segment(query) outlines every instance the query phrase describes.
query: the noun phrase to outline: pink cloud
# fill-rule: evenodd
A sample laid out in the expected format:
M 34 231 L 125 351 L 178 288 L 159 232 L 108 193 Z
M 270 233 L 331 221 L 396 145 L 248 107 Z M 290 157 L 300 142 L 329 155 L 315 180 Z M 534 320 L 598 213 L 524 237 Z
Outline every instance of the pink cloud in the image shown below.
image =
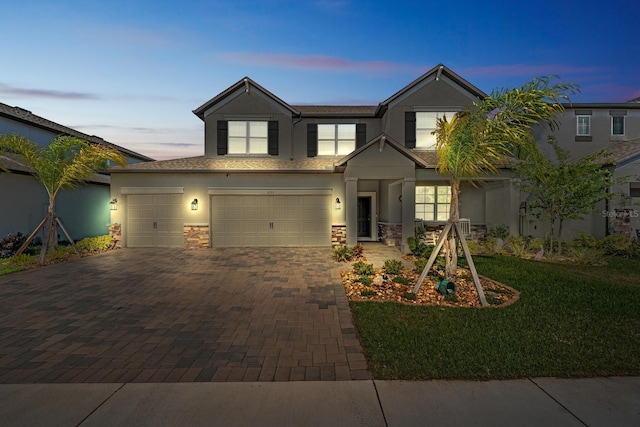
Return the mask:
M 308 69 L 337 71 L 354 72 L 359 72 L 364 71 L 385 73 L 413 68 L 406 65 L 387 61 L 355 61 L 343 58 L 320 55 L 301 55 L 241 52 L 230 52 L 222 55 L 227 59 L 231 61 L 244 64 L 264 66 L 271 66 L 281 68 Z

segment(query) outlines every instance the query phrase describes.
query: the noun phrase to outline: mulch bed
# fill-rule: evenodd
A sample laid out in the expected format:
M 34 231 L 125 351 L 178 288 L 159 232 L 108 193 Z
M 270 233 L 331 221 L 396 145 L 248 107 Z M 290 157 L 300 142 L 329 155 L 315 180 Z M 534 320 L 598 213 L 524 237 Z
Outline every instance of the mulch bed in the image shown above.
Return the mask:
M 436 286 L 445 277 L 443 272 L 432 269 L 420 288 L 416 295 L 412 293 L 413 289 L 419 278 L 420 274 L 413 269 L 406 269 L 399 275 L 407 279 L 408 284 L 397 283 L 393 280 L 402 280 L 393 275 L 386 274 L 382 269 L 375 269 L 375 274 L 370 276 L 371 284 L 364 284 L 359 282 L 360 276 L 351 270 L 341 273 L 343 283 L 348 299 L 352 301 L 379 301 L 396 302 L 414 305 L 447 306 L 452 307 L 481 307 L 477 291 L 470 270 L 458 268 L 456 277 L 453 281 L 455 285 L 455 293 L 444 295 L 436 290 Z M 487 301 L 491 307 L 501 307 L 510 305 L 519 298 L 520 292 L 508 286 L 485 277 L 480 276 L 481 285 Z M 366 263 L 366 258 L 360 259 Z

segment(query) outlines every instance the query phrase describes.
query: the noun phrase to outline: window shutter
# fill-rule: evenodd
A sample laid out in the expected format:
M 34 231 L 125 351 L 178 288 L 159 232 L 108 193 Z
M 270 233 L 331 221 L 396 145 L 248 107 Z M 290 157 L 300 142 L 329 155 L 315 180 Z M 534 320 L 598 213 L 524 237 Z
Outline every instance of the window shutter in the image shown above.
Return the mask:
M 416 147 L 416 113 L 411 111 L 407 111 L 409 112 L 405 112 L 405 147 L 412 149 Z
M 226 155 L 228 152 L 228 122 L 220 120 L 217 123 L 217 155 Z
M 357 124 L 356 125 L 356 149 L 363 147 L 366 143 L 366 124 L 364 123 L 359 123 Z
M 279 121 L 268 121 L 268 155 L 279 155 Z
M 307 126 L 307 157 L 313 157 L 317 156 L 318 150 L 318 135 L 317 124 L 308 123 Z

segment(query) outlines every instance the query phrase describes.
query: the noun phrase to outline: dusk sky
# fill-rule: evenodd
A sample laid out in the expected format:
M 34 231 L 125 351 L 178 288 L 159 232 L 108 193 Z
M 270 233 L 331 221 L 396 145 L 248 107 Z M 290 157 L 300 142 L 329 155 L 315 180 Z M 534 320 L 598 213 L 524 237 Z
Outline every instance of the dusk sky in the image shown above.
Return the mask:
M 640 97 L 640 2 L 636 0 L 585 1 L 375 1 L 333 0 L 189 1 L 14 1 L 0 0 L 3 45 L 0 49 L 0 102 L 30 110 L 35 114 L 157 159 L 203 155 L 204 125 L 192 111 L 246 75 L 290 104 L 377 105 L 440 62 L 485 92 L 502 87 L 517 87 L 537 76 L 555 74 L 580 86 L 582 92 L 572 99 L 577 102 L 621 102 Z

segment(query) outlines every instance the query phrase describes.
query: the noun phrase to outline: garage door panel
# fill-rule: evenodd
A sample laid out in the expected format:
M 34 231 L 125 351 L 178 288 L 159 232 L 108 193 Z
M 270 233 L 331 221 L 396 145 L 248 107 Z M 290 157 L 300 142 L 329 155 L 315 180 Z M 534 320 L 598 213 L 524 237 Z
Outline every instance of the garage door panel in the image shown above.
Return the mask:
M 127 196 L 127 245 L 131 247 L 175 246 L 180 247 L 184 246 L 182 211 L 182 194 L 136 194 Z

